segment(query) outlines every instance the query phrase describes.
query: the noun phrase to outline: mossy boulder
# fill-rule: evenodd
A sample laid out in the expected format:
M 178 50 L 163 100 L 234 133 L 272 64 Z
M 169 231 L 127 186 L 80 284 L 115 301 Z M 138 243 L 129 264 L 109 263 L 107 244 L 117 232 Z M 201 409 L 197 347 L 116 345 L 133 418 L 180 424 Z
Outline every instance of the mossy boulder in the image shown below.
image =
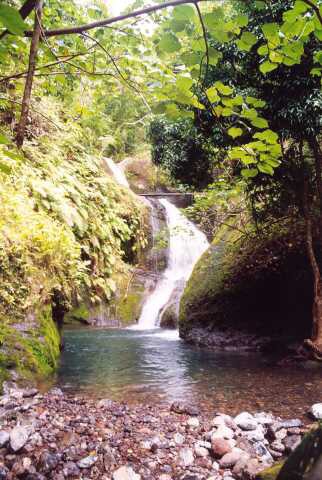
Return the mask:
M 247 236 L 241 235 L 233 226 L 221 228 L 210 247 L 198 262 L 187 284 L 180 304 L 179 327 L 181 336 L 193 341 L 193 329 L 202 329 L 208 332 L 233 329 L 250 334 L 268 336 L 278 342 L 291 341 L 311 335 L 312 276 L 306 254 L 304 228 L 300 221 L 289 221 L 282 224 L 276 224 L 260 233 L 252 233 Z
M 45 306 L 34 312 L 30 312 L 24 319 L 18 322 L 10 321 L 8 319 L 1 319 L 0 328 L 0 382 L 10 377 L 10 373 L 14 371 L 23 378 L 32 378 L 49 375 L 56 369 L 60 351 L 60 336 L 57 328 L 52 318 L 51 310 L 50 306 Z

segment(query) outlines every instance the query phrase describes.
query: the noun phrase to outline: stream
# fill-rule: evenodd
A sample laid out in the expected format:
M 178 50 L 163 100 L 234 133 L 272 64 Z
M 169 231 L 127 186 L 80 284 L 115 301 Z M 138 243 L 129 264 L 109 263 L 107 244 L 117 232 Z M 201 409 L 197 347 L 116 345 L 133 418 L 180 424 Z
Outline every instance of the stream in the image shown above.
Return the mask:
M 283 417 L 304 416 L 313 403 L 321 401 L 322 395 L 321 366 L 317 365 L 273 367 L 274 363 L 258 354 L 240 354 L 229 352 L 218 353 L 197 348 L 184 343 L 175 330 L 164 330 L 159 328 L 160 320 L 164 311 L 171 301 L 175 301 L 177 310 L 180 296 L 196 262 L 208 247 L 206 237 L 168 200 L 160 199 L 165 212 L 169 231 L 169 242 L 167 267 L 160 277 L 153 292 L 146 299 L 138 323 L 127 329 L 96 329 L 85 327 L 66 329 L 64 333 L 65 348 L 62 355 L 60 369 L 55 383 L 66 391 L 117 400 L 123 400 L 130 404 L 139 402 L 161 404 L 179 400 L 196 404 L 208 410 L 236 414 L 244 410 L 253 411 L 257 410 L 270 411 Z M 121 185 L 128 186 L 123 172 L 110 159 L 106 159 L 107 165 Z

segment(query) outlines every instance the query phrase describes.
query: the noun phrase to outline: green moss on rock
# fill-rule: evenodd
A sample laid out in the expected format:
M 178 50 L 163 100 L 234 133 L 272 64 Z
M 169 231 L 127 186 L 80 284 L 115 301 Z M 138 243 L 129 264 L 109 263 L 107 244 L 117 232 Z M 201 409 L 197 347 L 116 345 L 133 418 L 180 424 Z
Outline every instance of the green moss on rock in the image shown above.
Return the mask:
M 296 339 L 311 334 L 312 277 L 306 254 L 303 225 L 298 220 L 279 225 L 277 224 L 259 234 L 251 233 L 247 236 L 242 236 L 238 231 L 228 227 L 221 228 L 210 247 L 197 263 L 181 299 L 179 322 L 181 337 L 189 336 L 194 327 L 211 330 L 231 328 L 249 333 L 255 333 L 281 339 Z
M 276 464 L 260 473 L 256 478 L 256 480 L 276 480 L 277 477 L 283 465 L 283 462 L 278 462 Z
M 0 324 L 0 381 L 7 379 L 10 375 L 10 371 L 14 370 L 23 377 L 29 377 L 37 375 L 45 376 L 51 373 L 56 369 L 59 356 L 60 346 L 60 335 L 54 322 L 51 315 L 51 309 L 48 305 L 34 313 L 27 315 L 24 321 L 16 323 L 13 320 L 3 319 Z

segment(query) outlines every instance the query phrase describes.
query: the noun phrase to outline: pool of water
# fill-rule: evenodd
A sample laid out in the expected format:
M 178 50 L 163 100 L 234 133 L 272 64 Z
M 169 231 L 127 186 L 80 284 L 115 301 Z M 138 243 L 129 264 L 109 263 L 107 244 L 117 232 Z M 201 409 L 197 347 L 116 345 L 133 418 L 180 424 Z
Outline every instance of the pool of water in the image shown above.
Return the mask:
M 270 411 L 285 417 L 303 416 L 314 402 L 322 402 L 322 369 L 318 366 L 305 367 L 301 366 L 276 367 L 259 355 L 252 354 L 216 353 L 187 345 L 179 339 L 177 333 L 161 330 L 142 331 L 128 330 L 101 330 L 80 328 L 65 331 L 64 338 L 65 346 L 56 383 L 66 391 L 74 392 L 125 401 L 129 403 L 143 402 L 150 403 L 180 400 L 200 405 L 204 409 L 235 414 L 245 409 L 252 411 L 261 410 Z

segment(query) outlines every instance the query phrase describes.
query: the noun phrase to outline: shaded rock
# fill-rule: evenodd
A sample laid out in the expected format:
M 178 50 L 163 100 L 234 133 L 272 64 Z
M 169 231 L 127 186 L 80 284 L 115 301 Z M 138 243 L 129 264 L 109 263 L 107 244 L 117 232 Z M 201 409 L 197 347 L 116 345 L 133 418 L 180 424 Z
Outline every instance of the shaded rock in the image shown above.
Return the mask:
M 38 390 L 35 388 L 30 388 L 28 389 L 24 389 L 22 392 L 23 398 L 30 398 L 36 396 L 38 394 Z
M 0 448 L 1 448 L 7 445 L 9 441 L 10 437 L 8 432 L 4 431 L 0 431 Z
M 285 449 L 287 453 L 289 453 L 295 450 L 297 446 L 301 443 L 301 436 L 299 435 L 289 435 L 291 436 L 287 436 L 283 441 L 284 446 L 285 444 Z
M 221 438 L 213 437 L 211 442 L 212 450 L 215 456 L 220 458 L 231 451 L 232 449 L 228 440 Z
M 20 449 L 24 447 L 28 440 L 30 435 L 30 429 L 24 427 L 20 427 L 18 426 L 13 429 L 10 433 L 10 445 L 11 449 L 15 452 L 19 451 Z
M 8 474 L 9 472 L 8 468 L 4 466 L 0 466 L 0 480 L 6 480 L 8 478 Z
M 187 415 L 195 416 L 199 415 L 199 410 L 196 406 L 185 404 L 181 402 L 173 402 L 170 408 L 171 412 L 172 411 L 179 414 L 189 414 Z
M 138 474 L 136 474 L 132 468 L 127 466 L 122 466 L 113 473 L 113 480 L 140 480 L 141 476 Z
M 43 452 L 39 460 L 39 467 L 41 471 L 48 473 L 55 469 L 56 468 L 58 464 L 60 459 L 58 455 L 49 453 L 50 452 Z
M 252 430 L 256 430 L 257 426 L 257 422 L 255 418 L 250 414 L 247 412 L 243 412 L 238 415 L 234 419 L 236 424 L 243 430 L 249 431 Z
M 64 465 L 63 472 L 64 476 L 68 478 L 78 477 L 80 475 L 80 471 L 76 464 L 77 463 L 71 462 L 73 461 L 69 461 Z

